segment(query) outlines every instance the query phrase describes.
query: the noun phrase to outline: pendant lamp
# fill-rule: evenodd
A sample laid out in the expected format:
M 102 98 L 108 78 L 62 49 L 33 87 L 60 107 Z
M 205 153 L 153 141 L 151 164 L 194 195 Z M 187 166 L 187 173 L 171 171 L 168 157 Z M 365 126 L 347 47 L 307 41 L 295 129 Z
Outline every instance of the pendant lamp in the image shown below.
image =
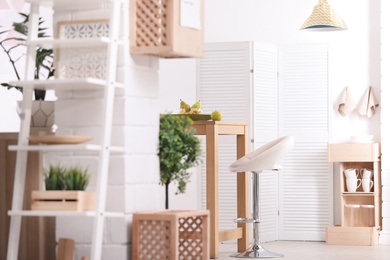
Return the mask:
M 343 20 L 337 15 L 333 9 L 326 0 L 319 0 L 318 4 L 315 6 L 313 11 L 309 18 L 306 20 L 300 29 L 309 29 L 321 31 L 346 30 L 346 26 Z

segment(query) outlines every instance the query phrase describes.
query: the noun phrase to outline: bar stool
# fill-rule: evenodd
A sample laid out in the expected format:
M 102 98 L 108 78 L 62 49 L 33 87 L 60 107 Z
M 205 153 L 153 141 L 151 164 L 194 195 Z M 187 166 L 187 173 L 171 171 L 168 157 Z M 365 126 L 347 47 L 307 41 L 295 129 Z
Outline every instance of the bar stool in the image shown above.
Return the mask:
M 278 170 L 282 167 L 276 162 L 284 155 L 291 150 L 294 144 L 294 140 L 292 136 L 284 136 L 262 146 L 242 157 L 233 163 L 229 168 L 231 172 L 244 172 L 248 171 L 252 172 L 253 180 L 252 178 L 253 207 L 252 218 L 239 218 L 235 219 L 236 222 L 245 223 L 253 223 L 254 237 L 253 245 L 251 245 L 245 252 L 231 254 L 230 257 L 243 258 L 266 258 L 283 257 L 284 255 L 266 250 L 260 244 L 260 211 L 259 207 L 260 191 L 260 173 L 264 170 Z

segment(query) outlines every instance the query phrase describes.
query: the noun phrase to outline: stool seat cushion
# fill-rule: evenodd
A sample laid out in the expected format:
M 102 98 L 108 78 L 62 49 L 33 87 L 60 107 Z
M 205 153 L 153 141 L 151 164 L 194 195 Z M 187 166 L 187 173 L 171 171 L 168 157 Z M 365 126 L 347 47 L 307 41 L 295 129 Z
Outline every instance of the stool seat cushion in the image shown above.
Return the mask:
M 294 138 L 291 136 L 284 136 L 268 143 L 258 148 L 242 157 L 236 161 L 229 167 L 230 171 L 235 172 L 239 172 L 252 171 L 259 172 L 265 170 L 273 170 L 281 168 L 277 163 L 280 158 L 285 154 L 291 150 L 294 144 Z

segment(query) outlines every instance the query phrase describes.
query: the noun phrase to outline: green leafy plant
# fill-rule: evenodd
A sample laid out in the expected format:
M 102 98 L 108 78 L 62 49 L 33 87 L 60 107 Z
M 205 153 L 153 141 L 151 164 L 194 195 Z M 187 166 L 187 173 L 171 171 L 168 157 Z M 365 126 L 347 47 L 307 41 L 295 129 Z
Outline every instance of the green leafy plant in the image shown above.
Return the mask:
M 56 166 L 50 165 L 49 169 L 48 170 L 44 170 L 44 178 L 46 190 L 64 190 L 65 188 L 65 177 L 66 173 L 65 168 L 64 168 L 60 166 Z
M 19 13 L 23 18 L 23 22 L 13 22 L 12 29 L 8 30 L 0 31 L 0 35 L 2 35 L 12 31 L 18 32 L 21 36 L 19 37 L 9 37 L 4 39 L 0 41 L 0 46 L 6 54 L 16 76 L 19 81 L 21 79 L 20 74 L 17 69 L 16 63 L 21 59 L 24 54 L 14 57 L 13 52 L 18 48 L 22 47 L 26 48 L 26 42 L 28 31 L 28 26 L 29 16 L 23 13 Z M 39 79 L 41 78 L 48 79 L 54 76 L 54 58 L 53 49 L 49 49 L 40 47 L 37 47 L 36 52 L 35 68 L 34 75 L 34 79 Z M 50 37 L 45 34 L 47 29 L 47 28 L 42 27 L 43 21 L 41 17 L 39 20 L 38 38 Z M 35 100 L 44 100 L 46 92 L 45 90 L 34 90 Z M 1 85 L 8 88 L 14 88 L 22 92 L 23 90 L 21 87 L 8 84 L 10 83 L 1 83 Z M 7 44 L 10 42 L 14 42 L 16 43 L 9 48 Z
M 160 163 L 160 184 L 165 186 L 165 208 L 169 209 L 169 184 L 173 182 L 177 183 L 178 187 L 176 194 L 184 193 L 186 189 L 186 186 L 190 179 L 191 173 L 187 171 L 189 169 L 197 165 L 200 161 L 201 152 L 200 141 L 194 134 L 195 129 L 191 128 L 192 120 L 186 116 L 180 116 L 168 114 L 160 115 L 159 144 L 159 148 L 158 152 Z
M 86 168 L 76 167 L 71 167 L 67 168 L 62 166 L 56 166 L 50 165 L 48 170 L 44 170 L 44 178 L 46 190 L 85 190 L 89 182 L 90 176 Z
M 88 170 L 80 167 L 72 167 L 67 170 L 67 172 L 65 178 L 66 186 L 66 190 L 85 190 L 89 182 L 89 177 Z

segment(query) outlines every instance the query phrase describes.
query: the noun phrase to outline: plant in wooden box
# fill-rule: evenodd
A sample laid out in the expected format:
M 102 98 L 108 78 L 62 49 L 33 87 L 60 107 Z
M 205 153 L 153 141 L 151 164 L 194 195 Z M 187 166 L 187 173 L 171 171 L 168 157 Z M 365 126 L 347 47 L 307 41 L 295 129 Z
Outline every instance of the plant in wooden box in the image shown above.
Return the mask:
M 29 15 L 22 13 L 20 13 L 23 19 L 21 22 L 14 22 L 11 29 L 2 31 L 0 31 L 0 35 L 12 34 L 15 31 L 19 36 L 10 36 L 0 41 L 0 46 L 7 56 L 13 71 L 17 79 L 20 80 L 21 76 L 18 70 L 17 62 L 20 61 L 25 54 L 18 51 L 19 47 L 26 47 L 26 37 L 28 33 L 28 29 Z M 54 101 L 44 101 L 46 94 L 45 90 L 34 89 L 34 93 L 35 101 L 33 102 L 32 109 L 31 126 L 36 127 L 51 127 L 54 123 Z M 35 64 L 34 79 L 48 79 L 54 76 L 54 64 L 53 49 L 37 47 Z M 41 17 L 39 21 L 38 36 L 40 38 L 48 37 L 46 33 L 47 28 L 41 27 L 44 22 Z M 9 89 L 14 88 L 23 93 L 23 88 L 16 85 L 12 85 L 8 83 L 1 83 L 1 85 Z
M 200 141 L 194 134 L 195 130 L 191 127 L 192 123 L 191 119 L 185 116 L 180 116 L 168 114 L 160 115 L 159 144 L 159 148 L 158 153 L 160 161 L 160 184 L 165 186 L 165 208 L 169 209 L 169 184 L 173 182 L 177 183 L 178 187 L 176 194 L 184 193 L 186 189 L 186 184 L 189 182 L 191 174 L 187 170 L 199 164 L 201 154 Z
M 46 189 L 45 191 L 32 191 L 32 210 L 77 210 L 81 211 L 86 210 L 95 210 L 95 192 L 86 192 L 85 190 L 89 182 L 90 175 L 89 175 L 88 170 L 80 167 L 72 167 L 66 168 L 66 167 L 50 165 L 49 169 L 44 171 L 44 177 Z

